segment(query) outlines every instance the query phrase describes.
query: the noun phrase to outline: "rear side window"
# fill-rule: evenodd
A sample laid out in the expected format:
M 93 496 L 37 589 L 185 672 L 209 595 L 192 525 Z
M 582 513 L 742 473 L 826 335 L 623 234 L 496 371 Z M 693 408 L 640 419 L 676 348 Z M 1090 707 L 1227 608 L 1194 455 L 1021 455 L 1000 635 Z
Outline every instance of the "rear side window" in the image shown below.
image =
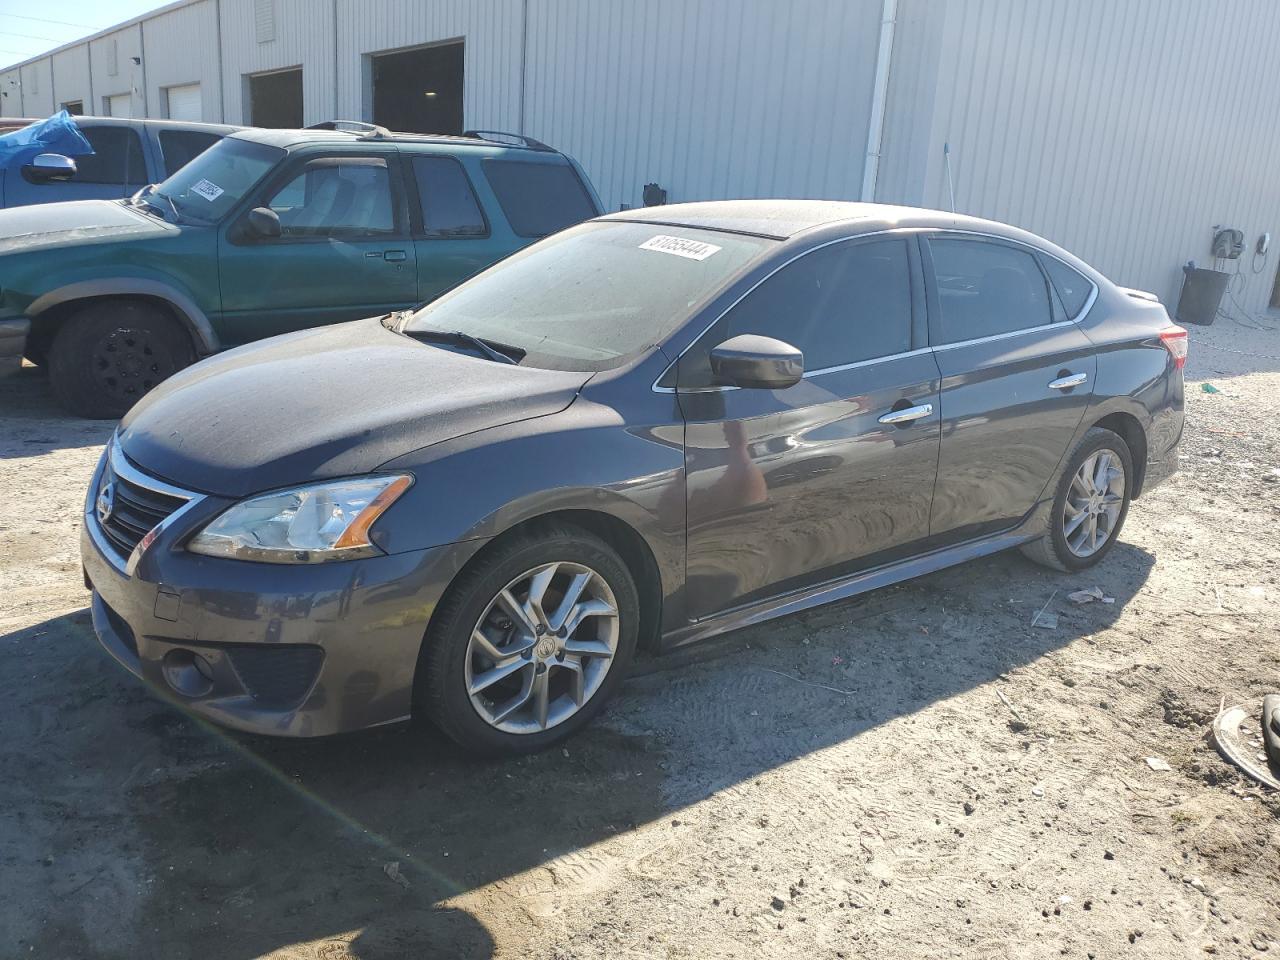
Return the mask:
M 935 337 L 935 344 L 946 344 L 1004 334 L 1051 323 L 1053 318 L 1047 283 L 1035 257 L 1029 252 L 999 243 L 974 240 L 930 239 L 929 244 L 937 287 L 940 310 Z
M 421 202 L 423 224 L 427 237 L 482 237 L 488 234 L 487 226 L 472 186 L 461 164 L 451 157 L 421 156 L 413 158 L 412 164 Z
M 107 126 L 88 126 L 80 129 L 93 148 L 95 154 L 76 157 L 77 171 L 75 182 L 142 186 L 149 181 L 140 138 L 134 130 L 125 127 Z
M 1075 319 L 1080 313 L 1092 292 L 1094 284 L 1081 274 L 1061 261 L 1049 256 L 1042 256 L 1041 260 L 1065 308 L 1068 318 Z
M 173 130 L 165 130 L 159 133 L 159 139 L 165 170 L 166 177 L 171 175 L 222 138 L 214 133 Z
M 513 231 L 519 236 L 532 238 L 546 236 L 597 215 L 593 202 L 573 167 L 565 163 L 554 164 L 503 160 L 484 160 L 483 167 L 485 174 Z
M 703 386 L 710 383 L 709 351 L 722 341 L 743 334 L 759 334 L 786 342 L 803 351 L 806 372 L 905 353 L 911 349 L 912 314 L 910 272 L 906 241 L 894 240 L 837 243 L 809 253 L 770 276 L 728 313 L 699 344 L 708 360 L 693 359 L 691 375 L 682 374 L 682 386 Z

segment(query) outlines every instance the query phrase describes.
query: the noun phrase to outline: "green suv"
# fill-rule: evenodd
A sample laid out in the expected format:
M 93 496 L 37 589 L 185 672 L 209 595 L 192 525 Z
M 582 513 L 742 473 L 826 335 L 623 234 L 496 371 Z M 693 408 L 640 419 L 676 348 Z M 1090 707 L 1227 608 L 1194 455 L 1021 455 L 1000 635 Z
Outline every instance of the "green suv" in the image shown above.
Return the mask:
M 391 313 L 421 303 L 530 242 L 601 213 L 598 198 L 576 161 L 536 141 L 515 135 L 481 132 L 459 137 L 395 134 L 367 124 L 336 123 L 309 130 L 246 130 L 225 138 L 157 186 L 147 187 L 125 201 L 91 200 L 0 210 L 0 360 L 26 358 L 47 367 L 55 396 L 68 410 L 85 417 L 120 417 L 143 393 L 197 358 L 250 341 L 306 327 Z

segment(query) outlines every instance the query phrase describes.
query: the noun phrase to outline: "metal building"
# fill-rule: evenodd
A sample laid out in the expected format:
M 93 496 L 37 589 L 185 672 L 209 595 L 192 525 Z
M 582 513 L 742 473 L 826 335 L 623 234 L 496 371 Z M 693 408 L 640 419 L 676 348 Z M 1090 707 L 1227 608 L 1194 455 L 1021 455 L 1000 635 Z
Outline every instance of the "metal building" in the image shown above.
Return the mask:
M 0 72 L 0 116 L 42 116 L 63 105 L 89 112 L 289 126 L 337 118 L 374 120 L 401 129 L 493 129 L 526 133 L 570 152 L 582 162 L 609 208 L 640 204 L 645 183 L 659 183 L 671 201 L 754 196 L 860 198 L 947 208 L 1016 223 L 1062 244 L 1118 281 L 1176 301 L 1184 262 L 1213 266 L 1210 243 L 1217 228 L 1239 229 L 1244 238 L 1242 255 L 1217 264 L 1233 275 L 1225 308 L 1250 315 L 1280 304 L 1280 243 L 1258 253 L 1263 234 L 1280 234 L 1280 183 L 1272 180 L 1280 147 L 1280 76 L 1272 67 L 1280 39 L 1280 5 L 1270 0 L 690 0 L 185 0 Z

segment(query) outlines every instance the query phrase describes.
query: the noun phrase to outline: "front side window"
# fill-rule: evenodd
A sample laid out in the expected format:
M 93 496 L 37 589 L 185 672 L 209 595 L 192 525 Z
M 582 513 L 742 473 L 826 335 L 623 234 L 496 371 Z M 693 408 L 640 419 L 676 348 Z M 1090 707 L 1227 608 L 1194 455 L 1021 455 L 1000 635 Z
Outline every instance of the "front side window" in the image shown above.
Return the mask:
M 77 171 L 75 182 L 139 187 L 149 181 L 141 141 L 137 133 L 132 128 L 113 126 L 88 126 L 80 129 L 94 150 L 94 154 L 76 157 Z
M 1093 283 L 1077 271 L 1054 257 L 1045 255 L 1041 260 L 1063 304 L 1068 318 L 1073 319 L 1077 318 L 1092 292 Z
M 345 157 L 312 160 L 264 203 L 280 217 L 283 237 L 313 237 L 356 238 L 393 235 L 396 231 L 395 208 L 389 167 L 385 158 Z
M 166 176 L 171 176 L 192 160 L 221 139 L 221 135 L 205 132 L 174 130 L 162 130 L 159 135 L 159 142 L 163 158 Z
M 568 164 L 490 159 L 482 162 L 483 170 L 514 233 L 529 238 L 547 236 L 572 225 L 595 217 L 598 212 L 576 171 Z
M 940 310 L 934 340 L 935 346 L 998 335 L 1049 324 L 1053 317 L 1048 287 L 1034 255 L 1028 251 L 996 242 L 961 239 L 930 239 L 929 246 L 932 257 Z
M 406 334 L 461 332 L 521 350 L 523 365 L 563 370 L 590 371 L 612 368 L 662 342 L 743 269 L 775 244 L 776 240 L 682 227 L 614 221 L 598 221 L 579 225 L 519 251 L 421 309 L 405 327 Z
M 205 223 L 217 222 L 235 207 L 286 155 L 284 150 L 229 136 L 215 144 L 156 187 L 155 195 L 171 202 L 182 219 Z M 167 209 L 168 203 L 162 203 L 161 209 Z
M 422 218 L 425 232 L 428 237 L 483 237 L 489 233 L 474 191 L 463 167 L 455 158 L 440 156 L 419 156 L 412 159 L 412 166 L 421 200 Z

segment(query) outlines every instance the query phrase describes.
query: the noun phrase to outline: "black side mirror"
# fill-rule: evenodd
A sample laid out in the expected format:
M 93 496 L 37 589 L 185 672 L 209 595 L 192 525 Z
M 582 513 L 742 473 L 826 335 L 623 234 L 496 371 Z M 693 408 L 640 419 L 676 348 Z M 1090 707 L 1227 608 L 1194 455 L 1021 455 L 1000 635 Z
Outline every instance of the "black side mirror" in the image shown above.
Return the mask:
M 51 153 L 43 153 L 37 155 L 27 164 L 22 168 L 22 172 L 30 182 L 48 182 L 69 180 L 77 174 L 77 166 L 74 160 L 64 155 Z
M 743 388 L 784 389 L 797 383 L 804 374 L 804 357 L 800 350 L 782 341 L 765 336 L 745 334 L 731 338 L 711 350 L 710 361 L 712 371 L 721 382 Z
M 280 219 L 276 212 L 266 207 L 258 207 L 250 210 L 247 216 L 247 225 L 254 236 L 265 239 L 279 238 L 282 234 L 282 227 Z

